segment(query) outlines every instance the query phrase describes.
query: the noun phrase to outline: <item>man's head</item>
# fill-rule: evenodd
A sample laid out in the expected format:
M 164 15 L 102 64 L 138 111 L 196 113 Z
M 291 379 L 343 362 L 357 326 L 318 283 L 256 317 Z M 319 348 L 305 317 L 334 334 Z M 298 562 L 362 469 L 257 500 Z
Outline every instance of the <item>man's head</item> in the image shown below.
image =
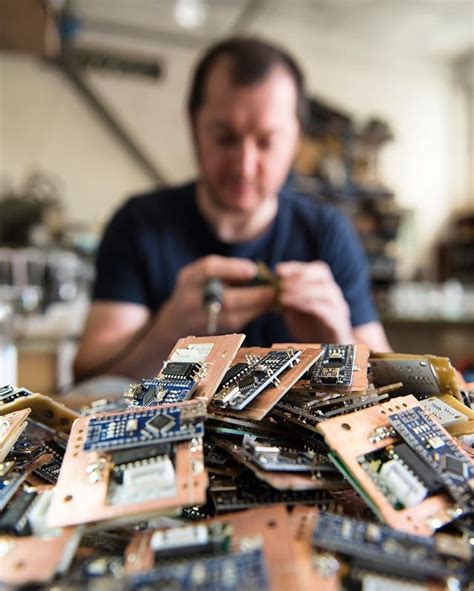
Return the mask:
M 267 199 L 273 199 L 286 178 L 293 159 L 306 111 L 303 78 L 300 70 L 292 58 L 278 47 L 254 38 L 233 38 L 211 47 L 200 61 L 195 71 L 188 102 L 188 109 L 203 182 L 213 203 L 224 211 L 251 212 Z

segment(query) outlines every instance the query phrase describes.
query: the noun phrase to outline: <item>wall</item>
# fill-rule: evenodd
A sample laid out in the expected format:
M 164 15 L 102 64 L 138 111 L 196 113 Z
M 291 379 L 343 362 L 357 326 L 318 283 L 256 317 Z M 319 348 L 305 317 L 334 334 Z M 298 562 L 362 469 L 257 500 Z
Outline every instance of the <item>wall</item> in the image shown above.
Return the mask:
M 438 231 L 442 228 L 451 209 L 467 203 L 469 166 L 464 165 L 466 135 L 463 129 L 462 99 L 447 66 L 376 51 L 367 44 L 347 43 L 332 32 L 306 30 L 265 13 L 253 26 L 254 31 L 266 33 L 268 37 L 283 40 L 304 65 L 311 92 L 351 113 L 361 122 L 374 115 L 390 121 L 397 139 L 382 150 L 380 166 L 385 183 L 394 190 L 401 205 L 416 210 L 409 241 L 415 248 L 404 252 L 404 271 L 408 273 L 420 262 L 425 263 L 429 246 Z M 144 172 L 131 160 L 89 108 L 84 104 L 58 72 L 30 58 L 2 54 L 0 58 L 0 136 L 1 140 L 0 171 L 18 181 L 28 169 L 37 166 L 57 174 L 63 179 L 70 215 L 90 222 L 103 222 L 112 210 L 127 194 L 145 189 L 152 184 Z M 183 106 L 190 68 L 197 52 L 190 49 L 178 49 L 156 43 L 140 44 L 122 39 L 120 45 L 138 47 L 165 57 L 166 78 L 154 84 L 101 74 L 92 75 L 90 81 L 171 182 L 179 182 L 189 178 L 193 170 L 193 156 L 189 145 Z M 106 45 L 108 40 L 102 37 L 94 40 Z

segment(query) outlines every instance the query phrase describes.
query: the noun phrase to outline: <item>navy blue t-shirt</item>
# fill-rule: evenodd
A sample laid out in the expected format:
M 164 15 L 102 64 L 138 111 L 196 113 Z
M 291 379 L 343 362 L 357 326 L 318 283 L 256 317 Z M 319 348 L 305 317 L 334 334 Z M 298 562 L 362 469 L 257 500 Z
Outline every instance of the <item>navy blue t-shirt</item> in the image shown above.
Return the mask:
M 352 325 L 357 326 L 377 319 L 370 291 L 366 260 L 360 244 L 351 225 L 340 211 L 309 196 L 297 194 L 286 184 L 280 193 L 278 212 L 270 227 L 258 239 L 240 243 L 224 243 L 217 239 L 196 205 L 196 183 L 192 183 L 179 187 L 166 189 L 131 198 L 115 213 L 106 230 L 97 256 L 97 273 L 92 299 L 143 304 L 153 312 L 157 311 L 172 292 L 177 274 L 182 267 L 209 254 L 243 258 L 265 262 L 272 270 L 278 262 L 294 260 L 303 261 L 323 260 L 328 264 L 350 307 Z M 288 332 L 281 316 L 276 313 L 268 313 L 251 322 L 243 331 L 247 336 L 245 344 L 249 346 L 269 346 L 273 343 L 294 340 Z

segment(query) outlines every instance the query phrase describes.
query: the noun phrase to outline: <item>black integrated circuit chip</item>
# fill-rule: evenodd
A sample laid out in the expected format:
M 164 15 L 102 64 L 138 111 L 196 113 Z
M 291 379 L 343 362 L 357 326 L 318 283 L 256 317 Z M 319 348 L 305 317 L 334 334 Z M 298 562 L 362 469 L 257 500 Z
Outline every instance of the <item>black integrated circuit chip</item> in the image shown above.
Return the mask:
M 195 373 L 199 370 L 200 364 L 196 363 L 186 362 L 168 362 L 162 371 L 163 376 L 170 377 L 187 378 L 192 378 Z

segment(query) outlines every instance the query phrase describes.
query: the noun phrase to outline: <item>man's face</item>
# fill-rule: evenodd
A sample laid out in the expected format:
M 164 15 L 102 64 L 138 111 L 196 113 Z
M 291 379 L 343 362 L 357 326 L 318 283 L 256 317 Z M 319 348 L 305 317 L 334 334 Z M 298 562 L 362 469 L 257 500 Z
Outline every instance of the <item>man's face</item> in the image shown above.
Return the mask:
M 206 82 L 203 104 L 195 116 L 193 129 L 201 175 L 211 201 L 222 211 L 252 213 L 266 200 L 274 198 L 286 178 L 294 156 L 299 136 L 299 126 L 296 114 L 297 93 L 293 80 L 288 72 L 281 66 L 275 67 L 264 80 L 250 86 L 235 86 L 230 78 L 228 58 L 222 58 L 211 70 Z

